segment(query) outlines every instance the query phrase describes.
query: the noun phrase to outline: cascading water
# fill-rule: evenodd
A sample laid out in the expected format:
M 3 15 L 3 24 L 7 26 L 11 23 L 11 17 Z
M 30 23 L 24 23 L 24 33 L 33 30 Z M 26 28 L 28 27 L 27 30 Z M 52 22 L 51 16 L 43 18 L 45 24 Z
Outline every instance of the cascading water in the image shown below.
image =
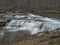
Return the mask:
M 10 32 L 15 31 L 20 31 L 24 30 L 29 31 L 31 35 L 39 32 L 48 31 L 52 31 L 58 28 L 60 28 L 60 22 L 56 20 L 46 17 L 44 17 L 36 15 L 30 14 L 26 14 L 28 15 L 14 15 L 12 20 L 8 23 L 6 24 L 5 29 L 6 30 Z
M 1 32 L 0 35 L 1 38 L 0 39 L 3 39 L 4 38 L 3 42 L 5 40 L 5 41 L 8 40 L 13 40 L 14 39 L 15 41 L 14 36 L 15 38 L 17 34 L 18 36 L 17 32 L 20 31 L 25 31 L 29 32 L 30 35 L 32 35 L 36 34 L 40 32 L 48 31 L 52 31 L 57 29 L 60 28 L 60 20 L 59 20 L 52 18 L 45 17 L 31 14 L 11 14 L 13 15 L 9 14 L 11 15 L 4 15 L 3 18 L 10 19 L 12 20 L 9 22 L 4 26 L 2 31 L 0 31 Z M 6 37 L 7 39 L 5 39 Z M 20 36 L 20 35 L 19 34 L 19 36 Z M 7 38 L 7 37 L 8 37 L 9 38 Z

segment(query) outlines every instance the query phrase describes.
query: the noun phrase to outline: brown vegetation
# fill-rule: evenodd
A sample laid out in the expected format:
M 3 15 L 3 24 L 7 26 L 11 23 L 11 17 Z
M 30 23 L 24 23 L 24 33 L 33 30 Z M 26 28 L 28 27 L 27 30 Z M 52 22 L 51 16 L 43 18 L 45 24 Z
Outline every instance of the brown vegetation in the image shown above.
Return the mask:
M 47 34 L 43 34 L 43 35 L 41 35 L 38 37 L 37 38 L 31 38 L 31 39 L 28 39 L 29 38 L 29 33 L 26 33 L 26 32 L 20 32 L 16 34 L 15 38 L 14 38 L 14 42 L 10 42 L 9 43 L 7 42 L 7 43 L 3 43 L 4 45 L 55 45 L 56 44 L 56 45 L 60 45 L 60 32 L 53 32 L 52 33 L 51 32 Z M 52 36 L 51 36 L 52 35 Z M 49 36 L 50 36 L 50 37 Z M 52 37 L 52 38 L 51 38 Z M 6 42 L 6 41 L 5 41 Z
M 59 13 L 60 9 L 60 0 L 0 0 L 0 12 L 12 11 L 13 12 L 34 12 L 32 13 L 37 12 L 35 13 L 39 12 L 37 13 L 44 12 L 50 12 L 54 11 L 52 12 L 58 11 Z

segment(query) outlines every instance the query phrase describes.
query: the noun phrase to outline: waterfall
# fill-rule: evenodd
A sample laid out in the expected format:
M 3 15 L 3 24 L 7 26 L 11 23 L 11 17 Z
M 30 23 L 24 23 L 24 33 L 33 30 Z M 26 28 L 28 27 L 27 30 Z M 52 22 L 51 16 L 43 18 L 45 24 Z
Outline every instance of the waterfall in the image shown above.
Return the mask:
M 60 28 L 60 20 L 59 19 L 55 19 L 55 18 L 42 17 L 44 16 L 34 15 L 34 14 L 9 14 L 9 15 L 3 15 L 3 17 L 2 18 L 5 18 L 11 20 L 8 23 L 6 23 L 6 25 L 3 27 L 3 30 L 0 31 L 0 45 L 2 43 L 4 45 L 4 43 L 7 43 L 7 42 L 13 42 L 16 41 L 18 39 L 18 40 L 22 40 L 23 39 L 23 37 L 27 37 L 26 35 L 28 35 L 29 38 L 31 38 L 29 36 L 32 36 L 32 37 L 38 37 L 36 36 L 36 33 L 37 35 L 41 35 L 42 33 L 39 32 L 44 32 L 44 31 L 53 31 Z M 25 34 L 27 34 L 25 35 Z M 16 38 L 17 37 L 17 38 Z M 26 39 L 26 38 L 25 39 Z
M 29 31 L 31 35 L 32 35 L 39 32 L 48 31 L 52 31 L 58 28 L 60 28 L 60 20 L 59 22 L 56 18 L 56 20 L 52 18 L 45 17 L 37 15 L 31 14 L 24 14 L 26 15 L 22 14 L 20 15 L 14 15 L 12 20 L 11 18 L 11 21 L 8 23 L 7 23 L 5 27 L 4 27 L 7 32 L 22 31 Z M 6 17 L 6 16 L 5 15 L 5 17 Z M 10 17 L 11 17 L 11 16 L 10 15 Z

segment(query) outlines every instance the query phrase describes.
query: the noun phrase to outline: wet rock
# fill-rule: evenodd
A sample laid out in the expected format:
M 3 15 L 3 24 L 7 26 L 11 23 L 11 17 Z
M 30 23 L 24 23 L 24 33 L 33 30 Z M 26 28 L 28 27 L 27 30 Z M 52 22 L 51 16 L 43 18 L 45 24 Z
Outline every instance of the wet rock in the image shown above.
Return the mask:
M 5 26 L 6 23 L 10 22 L 10 20 L 0 19 L 0 26 Z

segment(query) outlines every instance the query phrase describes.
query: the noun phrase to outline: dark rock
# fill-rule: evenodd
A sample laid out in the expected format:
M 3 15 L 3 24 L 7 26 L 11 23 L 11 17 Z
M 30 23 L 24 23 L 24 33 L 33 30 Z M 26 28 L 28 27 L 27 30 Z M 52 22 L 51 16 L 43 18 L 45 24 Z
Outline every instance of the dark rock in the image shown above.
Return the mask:
M 8 20 L 2 19 L 4 20 L 0 20 L 0 26 L 5 26 L 6 24 L 7 23 L 11 21 L 12 20 Z

